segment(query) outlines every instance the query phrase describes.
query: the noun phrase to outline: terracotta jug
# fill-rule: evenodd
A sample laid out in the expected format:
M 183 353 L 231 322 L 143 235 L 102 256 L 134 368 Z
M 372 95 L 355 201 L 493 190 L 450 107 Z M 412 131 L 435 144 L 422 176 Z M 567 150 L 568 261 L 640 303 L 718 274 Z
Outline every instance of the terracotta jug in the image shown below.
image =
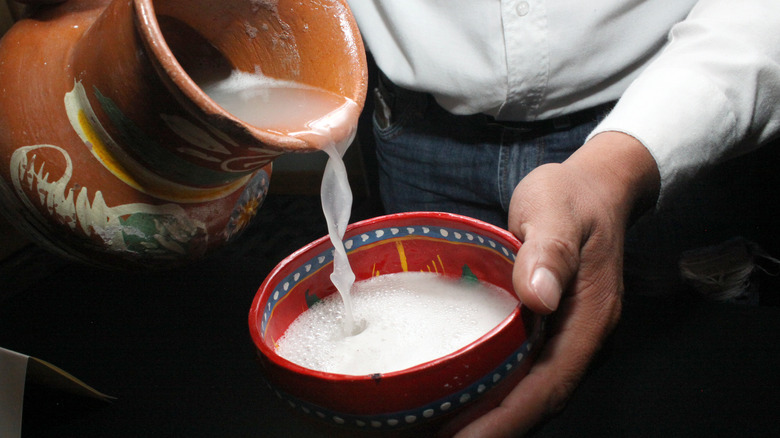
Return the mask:
M 183 264 L 235 239 L 251 220 L 266 196 L 273 159 L 283 153 L 311 151 L 319 147 L 294 136 L 250 126 L 219 107 L 195 83 L 196 76 L 221 77 L 235 69 L 298 82 L 334 92 L 355 101 L 359 107 L 354 116 L 333 131 L 337 140 L 351 135 L 366 93 L 365 53 L 355 22 L 344 0 L 69 0 L 59 5 L 41 8 L 34 15 L 16 23 L 0 41 L 0 201 L 7 216 L 38 243 L 62 255 L 97 265 L 158 268 Z

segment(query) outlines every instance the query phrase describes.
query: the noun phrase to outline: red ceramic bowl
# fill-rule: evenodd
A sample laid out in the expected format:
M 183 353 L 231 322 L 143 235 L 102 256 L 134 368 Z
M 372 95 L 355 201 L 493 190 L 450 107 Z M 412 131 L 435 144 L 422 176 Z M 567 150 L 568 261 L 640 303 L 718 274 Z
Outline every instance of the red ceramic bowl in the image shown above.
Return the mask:
M 426 434 L 435 429 L 456 430 L 497 404 L 527 372 L 540 346 L 544 319 L 527 311 L 520 305 L 498 326 L 474 342 L 444 357 L 396 372 L 359 376 L 326 373 L 304 368 L 281 357 L 275 351 L 275 343 L 298 315 L 308 309 L 310 303 L 336 292 L 328 276 L 332 273 L 333 247 L 326 235 L 300 249 L 278 264 L 262 284 L 253 302 L 249 316 L 249 327 L 266 380 L 290 406 L 326 425 L 353 432 Z M 414 212 L 379 217 L 349 225 L 344 240 L 350 261 L 358 281 L 378 275 L 408 271 L 436 272 L 451 277 L 469 275 L 502 288 L 514 296 L 511 279 L 514 257 L 521 243 L 507 231 L 471 218 L 446 213 Z

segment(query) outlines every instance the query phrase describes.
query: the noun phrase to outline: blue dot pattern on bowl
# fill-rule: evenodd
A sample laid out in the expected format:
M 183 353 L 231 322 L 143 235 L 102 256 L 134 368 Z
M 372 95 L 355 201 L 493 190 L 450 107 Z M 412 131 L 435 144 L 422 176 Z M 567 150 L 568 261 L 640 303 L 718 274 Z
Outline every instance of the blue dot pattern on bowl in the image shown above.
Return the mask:
M 376 229 L 352 237 L 343 241 L 348 253 L 363 247 L 380 241 L 404 238 L 412 235 L 435 239 L 440 239 L 455 243 L 464 243 L 476 245 L 492 250 L 512 263 L 516 257 L 514 251 L 493 239 L 468 231 L 446 227 L 424 225 L 420 226 L 392 227 Z M 265 304 L 260 332 L 265 336 L 267 324 L 273 313 L 274 307 L 294 289 L 296 285 L 333 261 L 333 249 L 328 249 L 315 257 L 305 262 L 301 266 L 278 283 L 274 292 Z
M 308 403 L 269 385 L 279 398 L 285 401 L 292 408 L 336 425 L 369 430 L 388 430 L 412 426 L 432 420 L 460 409 L 478 400 L 491 389 L 499 384 L 512 373 L 521 368 L 522 363 L 527 360 L 534 344 L 538 341 L 546 323 L 546 318 L 541 317 L 529 338 L 500 364 L 490 372 L 462 390 L 422 406 L 403 411 L 371 415 L 355 415 L 335 412 L 314 404 Z

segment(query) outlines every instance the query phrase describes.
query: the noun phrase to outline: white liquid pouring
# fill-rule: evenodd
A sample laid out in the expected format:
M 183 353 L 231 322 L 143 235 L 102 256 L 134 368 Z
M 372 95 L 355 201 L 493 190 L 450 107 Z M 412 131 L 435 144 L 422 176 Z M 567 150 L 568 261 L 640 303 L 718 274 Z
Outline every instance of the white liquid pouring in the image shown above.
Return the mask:
M 229 78 L 209 84 L 201 84 L 203 90 L 217 103 L 236 117 L 254 126 L 301 138 L 329 154 L 321 188 L 322 206 L 334 252 L 332 281 L 339 291 L 340 301 L 332 295 L 302 314 L 278 342 L 278 353 L 289 360 L 312 369 L 354 375 L 401 370 L 448 354 L 477 339 L 505 319 L 515 307 L 517 301 L 505 292 L 483 285 L 463 285 L 435 274 L 410 273 L 386 275 L 355 284 L 355 278 L 342 240 L 351 214 L 352 196 L 342 156 L 354 138 L 354 131 L 338 144 L 333 140 L 333 129 L 345 127 L 345 119 L 353 118 L 359 107 L 350 100 L 326 91 L 289 82 L 279 81 L 248 73 L 233 72 Z
M 322 207 L 326 219 L 329 232 L 329 236 L 334 248 L 333 273 L 329 277 L 338 290 L 344 305 L 342 332 L 348 336 L 359 333 L 364 326 L 364 322 L 356 323 L 353 314 L 351 293 L 355 280 L 355 276 L 348 259 L 343 241 L 344 234 L 350 218 L 352 202 L 353 198 L 347 177 L 346 169 L 342 160 L 343 152 L 334 147 L 330 147 L 325 151 L 330 155 L 324 172 L 321 190 Z
M 321 190 L 322 207 L 326 220 L 330 239 L 334 247 L 334 268 L 331 279 L 343 300 L 345 310 L 342 316 L 344 335 L 351 335 L 360 331 L 362 327 L 354 322 L 350 293 L 355 277 L 349 262 L 342 239 L 349 221 L 353 199 L 342 157 L 354 138 L 356 127 L 350 127 L 352 133 L 337 143 L 334 139 L 334 130 L 343 128 L 359 109 L 355 102 L 342 96 L 317 88 L 293 82 L 278 80 L 259 75 L 234 70 L 228 78 L 209 83 L 200 84 L 203 91 L 223 108 L 241 120 L 256 127 L 275 131 L 299 138 L 324 151 L 329 155 L 322 181 Z

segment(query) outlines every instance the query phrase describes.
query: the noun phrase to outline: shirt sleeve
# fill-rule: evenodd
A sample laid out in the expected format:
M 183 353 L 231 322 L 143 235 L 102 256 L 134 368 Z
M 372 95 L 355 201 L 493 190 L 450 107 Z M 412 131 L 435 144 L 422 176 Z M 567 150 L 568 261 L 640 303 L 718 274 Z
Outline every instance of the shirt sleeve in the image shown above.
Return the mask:
M 700 168 L 749 151 L 774 136 L 780 127 L 780 1 L 774 0 L 700 0 L 687 18 L 670 29 L 668 45 L 627 89 L 613 110 L 588 138 L 605 131 L 619 131 L 633 136 L 645 145 L 656 160 L 661 176 L 661 202 L 670 188 L 692 177 Z

